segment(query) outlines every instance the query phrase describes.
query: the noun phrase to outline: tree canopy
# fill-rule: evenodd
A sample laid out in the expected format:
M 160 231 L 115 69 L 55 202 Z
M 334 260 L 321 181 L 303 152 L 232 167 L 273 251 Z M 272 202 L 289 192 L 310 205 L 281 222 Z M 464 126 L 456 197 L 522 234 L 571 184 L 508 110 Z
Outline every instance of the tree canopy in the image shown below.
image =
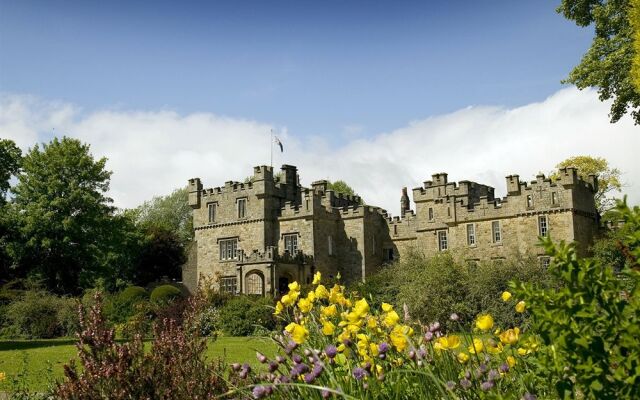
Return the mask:
M 621 173 L 619 169 L 610 167 L 608 161 L 602 157 L 582 156 L 574 156 L 563 161 L 556 165 L 556 168 L 562 168 L 572 166 L 578 168 L 578 173 L 581 178 L 586 179 L 588 175 L 593 174 L 598 176 L 598 190 L 595 196 L 596 206 L 601 215 L 615 206 L 615 199 L 607 196 L 612 192 L 619 191 L 622 187 L 620 179 Z
M 593 24 L 595 28 L 595 34 L 591 46 L 584 55 L 580 63 L 571 72 L 565 82 L 574 84 L 581 89 L 588 87 L 597 87 L 600 100 L 613 100 L 610 111 L 611 122 L 617 122 L 623 115 L 629 111 L 636 124 L 640 124 L 640 89 L 634 85 L 632 74 L 632 65 L 639 63 L 637 54 L 634 50 L 634 31 L 633 27 L 639 25 L 637 8 L 631 9 L 629 0 L 563 0 L 557 11 L 580 26 L 585 27 Z M 639 1 L 633 0 L 636 6 Z
M 331 182 L 331 180 L 328 184 L 328 189 L 333 191 L 337 193 L 340 193 L 353 196 L 358 196 L 354 189 L 344 181 L 342 180 L 338 180 Z
M 130 211 L 136 223 L 141 226 L 146 227 L 154 226 L 175 233 L 181 243 L 185 244 L 193 239 L 192 210 L 188 203 L 188 195 L 187 188 L 175 189 L 171 194 L 164 196 L 157 196 L 134 209 Z
M 5 197 L 10 187 L 10 181 L 11 177 L 17 174 L 20 168 L 22 156 L 22 152 L 13 141 L 6 139 L 0 139 L 0 205 L 5 201 Z

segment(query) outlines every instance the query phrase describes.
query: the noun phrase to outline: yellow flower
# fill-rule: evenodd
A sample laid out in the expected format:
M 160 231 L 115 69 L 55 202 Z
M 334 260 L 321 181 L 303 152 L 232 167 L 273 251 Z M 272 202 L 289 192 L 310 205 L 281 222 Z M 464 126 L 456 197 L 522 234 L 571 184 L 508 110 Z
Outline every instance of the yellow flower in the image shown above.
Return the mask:
M 371 329 L 375 329 L 377 326 L 377 321 L 375 317 L 370 317 L 367 321 L 367 327 Z
M 310 302 L 314 302 L 316 300 L 316 296 L 314 292 L 312 291 L 311 291 L 307 294 L 307 298 Z
M 322 333 L 327 336 L 333 335 L 335 331 L 335 325 L 329 321 L 323 321 Z
M 300 286 L 298 282 L 296 280 L 288 285 L 289 290 L 292 291 L 296 292 L 300 291 Z
M 516 365 L 516 361 L 514 357 L 512 356 L 508 356 L 507 359 L 506 359 L 509 366 L 512 367 Z
M 305 298 L 298 300 L 298 307 L 302 313 L 307 313 L 311 310 L 313 306 L 312 302 L 307 299 L 303 299 Z
M 296 299 L 289 294 L 285 294 L 287 295 L 282 296 L 281 301 L 283 305 L 290 306 L 294 304 L 296 300 Z
M 315 296 L 320 299 L 324 299 L 329 297 L 329 293 L 325 286 L 320 284 L 320 285 L 317 286 L 315 290 Z
M 469 355 L 465 354 L 467 353 L 460 352 L 457 356 L 458 361 L 463 364 L 467 362 L 469 359 Z
M 519 301 L 515 307 L 516 312 L 521 313 L 522 313 L 526 310 L 525 309 L 526 306 L 524 301 Z
M 435 345 L 433 346 L 437 349 L 454 349 L 460 346 L 460 338 L 456 335 L 452 335 L 448 336 L 444 336 L 437 339 Z
M 6 374 L 4 372 L 0 372 L 0 382 L 6 379 Z
M 369 346 L 369 350 L 372 356 L 378 356 L 379 352 L 379 348 L 377 344 L 373 343 L 370 343 Z
M 519 332 L 520 332 L 518 327 L 515 328 L 511 329 L 510 329 L 501 333 L 499 337 L 501 342 L 504 344 L 508 344 L 512 345 L 516 343 L 519 339 Z
M 493 327 L 494 321 L 491 315 L 487 314 L 478 317 L 476 321 L 476 327 L 480 329 L 480 330 L 487 331 L 491 329 Z
M 468 347 L 468 349 L 469 353 L 474 354 L 479 353 L 483 351 L 484 345 L 481 339 L 475 338 L 474 337 L 472 345 Z
M 284 305 L 279 301 L 276 303 L 274 315 L 278 315 L 283 311 L 284 307 Z
M 366 300 L 365 299 L 361 299 L 361 300 L 356 301 L 354 309 L 355 313 L 361 318 L 365 316 L 369 311 L 369 306 Z
M 301 325 L 292 322 L 284 328 L 291 336 L 294 342 L 301 344 L 305 341 L 309 334 L 308 329 Z
M 337 309 L 335 304 L 333 304 L 331 305 L 326 307 L 322 307 L 321 310 L 321 314 L 326 317 L 333 317 L 337 315 Z
M 398 314 L 394 311 L 393 310 L 389 312 L 388 311 L 383 321 L 384 323 L 387 327 L 393 327 L 399 322 L 400 318 Z
M 383 372 L 383 369 L 381 365 L 377 364 L 376 365 L 376 372 L 378 376 Z
M 409 326 L 396 325 L 390 334 L 390 339 L 392 343 L 398 351 L 403 351 L 407 347 L 408 343 L 407 337 L 411 335 L 412 330 Z
M 313 279 L 312 284 L 315 285 L 319 284 L 321 280 L 321 274 L 319 271 L 315 273 Z
M 502 352 L 503 348 L 502 344 L 500 343 L 494 344 L 492 340 L 490 340 L 486 347 L 486 351 L 491 354 L 498 354 Z
M 501 296 L 502 300 L 505 302 L 509 301 L 511 299 L 512 295 L 510 292 L 506 291 L 504 291 Z
M 389 312 L 393 310 L 393 306 L 390 304 L 386 303 L 382 303 L 382 308 L 383 312 Z
M 530 353 L 530 351 L 521 347 L 517 349 L 517 351 L 520 356 L 522 356 L 526 355 Z

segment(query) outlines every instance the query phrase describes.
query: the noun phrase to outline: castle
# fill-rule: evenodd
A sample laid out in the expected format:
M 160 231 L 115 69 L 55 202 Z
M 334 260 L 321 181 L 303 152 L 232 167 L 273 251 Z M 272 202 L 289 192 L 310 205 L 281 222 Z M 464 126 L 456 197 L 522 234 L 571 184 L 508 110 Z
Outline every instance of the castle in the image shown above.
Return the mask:
M 556 240 L 576 242 L 579 253 L 585 254 L 598 228 L 598 215 L 593 197 L 598 188 L 597 177 L 591 176 L 584 182 L 573 167 L 559 169 L 559 178 L 553 180 L 540 175 L 528 185 L 514 175 L 506 176 L 507 194 L 503 199 L 495 198 L 493 187 L 469 181 L 449 182 L 446 173 L 435 174 L 420 187 L 412 190 L 414 211 L 406 189 L 401 190 L 401 216 L 392 218 L 381 208 L 362 204 L 360 197 L 340 194 L 328 189 L 328 182 L 323 180 L 312 183 L 311 188 L 301 187 L 296 166 L 282 165 L 280 176 L 274 176 L 273 167 L 259 166 L 254 168 L 253 176 L 244 183 L 229 181 L 222 187 L 204 189 L 199 178 L 189 179 L 189 203 L 193 210 L 195 241 L 190 251 L 189 260 L 183 268 L 183 282 L 192 291 L 196 289 L 200 278 L 212 277 L 221 292 L 263 295 L 285 293 L 289 282 L 309 283 L 316 270 L 330 278 L 340 274 L 345 281 L 363 280 L 387 263 L 402 257 L 413 249 L 429 254 L 451 250 L 469 262 L 484 260 L 502 260 L 518 254 L 535 255 L 545 265 L 548 261 L 538 243 L 538 237 L 550 235 Z

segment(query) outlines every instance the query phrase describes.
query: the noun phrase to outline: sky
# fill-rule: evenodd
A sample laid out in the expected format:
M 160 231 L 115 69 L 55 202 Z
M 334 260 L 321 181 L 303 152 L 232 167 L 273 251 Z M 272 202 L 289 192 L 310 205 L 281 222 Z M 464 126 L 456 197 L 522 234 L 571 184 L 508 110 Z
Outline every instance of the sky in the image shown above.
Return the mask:
M 24 150 L 55 135 L 76 137 L 91 144 L 94 155 L 108 158 L 107 166 L 113 173 L 110 193 L 119 207 L 130 207 L 185 184 L 188 178 L 200 176 L 207 187 L 220 186 L 225 180 L 243 180 L 256 165 L 269 163 L 271 128 L 280 137 L 286 151 L 275 154 L 274 164 L 297 164 L 304 185 L 318 179 L 344 179 L 371 204 L 379 205 L 397 214 L 401 187 L 416 187 L 436 172 L 449 172 L 451 180 L 474 180 L 493 185 L 504 194 L 504 176 L 517 172 L 528 181 L 539 171 L 548 172 L 565 157 L 581 154 L 603 156 L 624 172 L 625 191 L 635 203 L 640 201 L 640 171 L 632 150 L 640 148 L 639 129 L 627 118 L 614 125 L 608 123 L 608 104 L 599 102 L 595 90 L 580 91 L 561 82 L 590 45 L 593 30 L 576 26 L 555 12 L 557 1 L 250 1 L 165 2 L 119 1 L 0 1 L 0 137 L 14 139 Z

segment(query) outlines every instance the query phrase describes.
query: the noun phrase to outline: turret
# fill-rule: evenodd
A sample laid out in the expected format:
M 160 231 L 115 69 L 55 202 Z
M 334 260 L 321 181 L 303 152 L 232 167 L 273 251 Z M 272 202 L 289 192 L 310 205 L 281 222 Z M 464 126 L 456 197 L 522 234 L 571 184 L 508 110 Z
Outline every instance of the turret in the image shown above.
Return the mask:
M 506 183 L 507 191 L 508 195 L 520 195 L 521 191 L 520 186 L 519 175 L 510 175 L 506 177 Z
M 326 180 L 320 180 L 312 183 L 312 188 L 314 193 L 319 194 L 321 194 L 327 191 L 328 187 L 328 181 Z
M 258 166 L 254 167 L 254 173 L 253 180 L 256 181 L 260 181 L 262 180 L 271 182 L 272 180 L 273 182 L 273 168 L 269 166 L 261 165 L 262 166 Z
M 405 213 L 410 211 L 410 202 L 407 191 L 407 187 L 403 187 L 402 189 L 402 193 L 400 201 L 401 209 L 400 215 L 404 215 Z
M 202 184 L 200 178 L 193 178 L 188 181 L 188 200 L 191 207 L 195 209 L 200 208 L 200 201 L 202 188 Z
M 578 178 L 577 169 L 574 167 L 566 167 L 564 168 L 560 168 L 559 171 L 560 179 L 560 183 L 564 186 L 568 186 L 577 184 Z
M 437 186 L 446 185 L 448 181 L 447 179 L 448 175 L 447 173 L 437 173 L 432 175 L 432 182 L 433 186 Z
M 590 174 L 587 179 L 587 183 L 589 183 L 593 192 L 593 193 L 597 193 L 599 188 L 599 184 L 598 180 L 597 175 L 593 174 Z

